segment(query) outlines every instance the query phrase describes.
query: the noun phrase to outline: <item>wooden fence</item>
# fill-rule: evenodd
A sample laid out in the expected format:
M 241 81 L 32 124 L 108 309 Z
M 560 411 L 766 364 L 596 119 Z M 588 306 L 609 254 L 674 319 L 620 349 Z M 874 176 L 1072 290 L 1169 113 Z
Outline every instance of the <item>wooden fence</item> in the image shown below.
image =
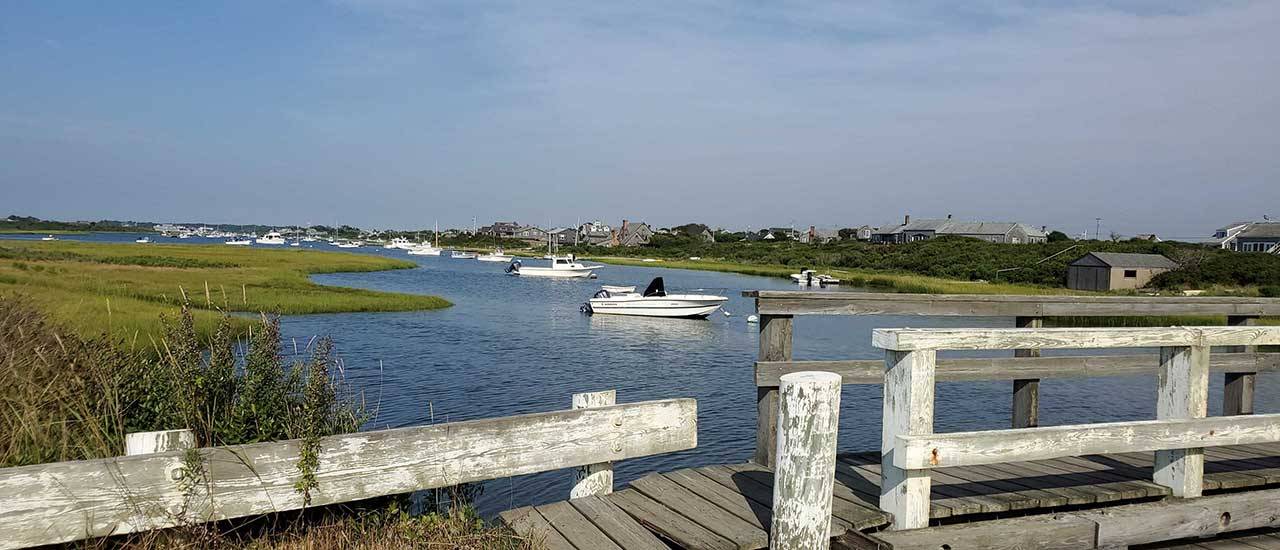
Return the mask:
M 1280 345 L 1280 327 L 1182 327 L 1176 328 L 1048 329 L 878 329 L 873 332 L 873 344 L 885 350 L 882 432 L 881 509 L 894 515 L 894 530 L 927 526 L 931 469 L 946 467 L 1056 458 L 1091 454 L 1156 451 L 1153 482 L 1170 488 L 1174 497 L 1191 498 L 1201 496 L 1205 447 L 1280 441 L 1280 414 L 1206 418 L 1211 346 Z M 933 434 L 936 355 L 938 350 L 969 350 L 1127 348 L 1160 347 L 1156 420 L 939 434 Z
M 697 442 L 697 406 L 693 399 L 675 399 L 614 405 L 612 392 L 574 396 L 574 410 L 349 434 L 322 438 L 310 507 L 566 468 L 583 468 L 573 489 L 576 495 L 605 493 L 613 488 L 610 462 L 694 448 Z M 0 469 L 0 549 L 27 547 L 304 508 L 304 496 L 294 487 L 302 475 L 298 467 L 302 441 L 289 440 Z M 131 452 L 147 453 L 184 440 L 180 434 L 156 433 L 130 439 Z
M 755 299 L 760 319 L 759 353 L 755 371 L 757 390 L 757 420 L 755 462 L 770 468 L 775 467 L 779 379 L 785 373 L 805 371 L 826 371 L 839 373 L 847 384 L 880 383 L 884 374 L 882 360 L 796 361 L 792 358 L 793 317 L 797 315 L 874 315 L 986 316 L 1012 317 L 1017 328 L 1039 328 L 1045 317 L 1225 316 L 1229 326 L 1252 326 L 1260 316 L 1280 316 L 1280 299 L 1220 297 L 1036 296 L 949 295 L 789 291 L 749 291 L 742 294 Z M 1154 355 L 1042 357 L 1035 347 L 1014 349 L 1014 358 L 941 360 L 937 365 L 939 380 L 1008 380 L 1012 381 L 1011 426 L 1018 428 L 1038 426 L 1039 381 L 1043 378 L 1141 374 L 1156 372 L 1159 362 Z M 1252 414 L 1256 372 L 1280 369 L 1280 355 L 1243 353 L 1234 355 L 1219 354 L 1211 360 L 1210 368 L 1224 372 L 1224 414 Z M 1220 351 L 1253 352 L 1250 348 L 1240 346 Z

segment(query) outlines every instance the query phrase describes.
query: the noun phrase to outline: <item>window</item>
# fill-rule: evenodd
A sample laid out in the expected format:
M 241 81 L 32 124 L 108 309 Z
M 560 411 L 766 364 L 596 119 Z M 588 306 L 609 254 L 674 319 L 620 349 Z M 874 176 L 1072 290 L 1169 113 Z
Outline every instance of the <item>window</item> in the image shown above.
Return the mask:
M 1137 276 L 1137 270 L 1124 270 L 1123 277 L 1126 278 L 1136 278 Z

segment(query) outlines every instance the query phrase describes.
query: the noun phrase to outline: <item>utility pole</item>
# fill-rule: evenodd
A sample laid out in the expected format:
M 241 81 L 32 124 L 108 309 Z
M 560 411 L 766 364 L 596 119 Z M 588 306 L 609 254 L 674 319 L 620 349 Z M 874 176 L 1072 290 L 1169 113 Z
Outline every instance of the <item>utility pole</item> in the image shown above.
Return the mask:
M 1095 240 L 1100 240 L 1100 222 L 1102 218 L 1098 217 L 1095 220 Z

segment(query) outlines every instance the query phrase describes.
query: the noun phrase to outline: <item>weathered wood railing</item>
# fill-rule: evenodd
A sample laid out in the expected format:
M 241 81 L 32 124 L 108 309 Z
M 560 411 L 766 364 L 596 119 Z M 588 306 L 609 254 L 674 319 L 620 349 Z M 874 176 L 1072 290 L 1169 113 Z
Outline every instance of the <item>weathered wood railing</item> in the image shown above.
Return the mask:
M 882 361 L 792 361 L 793 318 L 797 315 L 870 315 L 987 316 L 1013 317 L 1016 327 L 1037 328 L 1045 317 L 1226 316 L 1228 325 L 1245 326 L 1253 324 L 1259 316 L 1280 316 L 1280 299 L 1223 297 L 1041 296 L 951 295 L 789 291 L 749 291 L 742 294 L 755 299 L 760 321 L 759 353 L 756 368 L 757 396 L 757 419 L 755 463 L 774 468 L 778 405 L 778 378 L 785 373 L 812 370 L 838 372 L 846 384 L 879 383 L 882 375 Z M 1132 355 L 1097 357 L 1040 357 L 1037 348 L 1016 348 L 1015 358 L 944 360 L 937 365 L 940 380 L 1007 379 L 1012 381 L 1011 426 L 1018 428 L 1038 426 L 1038 387 L 1041 378 L 1094 376 L 1103 371 L 1119 375 L 1155 372 L 1158 362 L 1155 356 Z M 1222 354 L 1214 358 L 1211 368 L 1224 372 L 1224 411 L 1229 414 L 1252 414 L 1254 378 L 1258 371 L 1280 369 L 1280 358 L 1274 355 L 1232 357 Z M 1248 351 L 1241 348 L 1223 351 Z
M 1280 327 L 1182 327 L 1176 328 L 1056 329 L 878 329 L 873 332 L 873 345 L 885 350 L 882 433 L 881 508 L 894 515 L 894 530 L 927 526 L 931 468 L 999 463 L 1096 454 L 1155 451 L 1153 482 L 1170 488 L 1174 497 L 1199 497 L 1202 489 L 1203 447 L 1280 441 L 1280 414 L 1206 418 L 1210 346 L 1247 346 L 1280 344 Z M 939 434 L 933 434 L 936 355 L 939 350 L 971 350 L 1121 348 L 1160 347 L 1156 420 Z
M 688 398 L 613 405 L 610 393 L 575 397 L 574 410 L 357 433 L 323 438 L 320 442 L 319 466 L 314 473 L 318 486 L 310 492 L 311 507 L 566 468 L 591 467 L 573 488 L 576 494 L 599 494 L 612 489 L 610 462 L 697 447 L 697 402 Z M 304 508 L 304 496 L 294 488 L 302 475 L 298 467 L 302 441 L 287 441 L 207 448 L 0 469 L 0 549 L 61 543 L 89 538 Z M 184 445 L 189 436 L 159 432 L 137 438 L 131 449 L 142 452 Z

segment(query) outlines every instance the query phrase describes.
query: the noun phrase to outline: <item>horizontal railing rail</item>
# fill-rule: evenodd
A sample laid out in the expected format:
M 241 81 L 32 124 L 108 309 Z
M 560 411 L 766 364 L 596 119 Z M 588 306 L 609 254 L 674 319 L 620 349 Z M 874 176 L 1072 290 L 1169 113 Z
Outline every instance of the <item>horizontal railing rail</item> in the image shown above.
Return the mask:
M 865 361 L 794 362 L 792 355 L 793 317 L 805 315 L 891 315 L 1011 317 L 1016 328 L 1041 328 L 1045 318 L 1106 317 L 1147 317 L 1224 316 L 1228 326 L 1252 326 L 1263 316 L 1280 316 L 1280 298 L 1196 296 L 1178 297 L 1074 295 L 956 295 L 844 292 L 774 291 L 745 291 L 742 296 L 754 299 L 759 317 L 760 341 L 756 367 L 757 419 L 755 462 L 771 468 L 775 463 L 778 380 L 785 373 L 818 370 L 841 373 L 847 384 L 866 383 Z M 985 365 L 987 372 L 995 374 L 1003 370 L 1011 374 L 1025 372 L 1014 377 L 994 376 L 989 379 L 1012 379 L 1011 426 L 1017 428 L 1038 426 L 1039 379 L 1087 376 L 1146 372 L 1145 361 L 1132 357 L 1117 357 L 1072 364 L 1075 359 L 1059 359 L 1023 364 L 1021 360 L 1039 358 L 1040 351 L 1037 345 L 1014 349 L 1016 358 L 997 360 Z M 1214 363 L 1214 369 L 1224 372 L 1223 414 L 1252 414 L 1257 371 L 1276 369 L 1272 359 L 1264 359 L 1257 369 L 1248 369 L 1244 362 Z M 981 365 L 942 360 L 938 365 L 940 380 L 955 374 L 956 379 L 977 380 L 986 378 L 961 374 L 963 370 Z M 1242 343 L 1220 353 L 1246 353 L 1254 351 Z M 1098 375 L 1099 360 L 1115 366 Z
M 1155 374 L 1159 366 L 1159 354 L 1126 354 L 1036 357 L 964 358 L 937 359 L 936 380 L 941 381 L 983 381 L 1025 379 L 1082 378 L 1145 375 Z M 792 372 L 813 371 L 832 372 L 841 375 L 844 385 L 878 385 L 884 382 L 884 359 L 866 360 L 769 361 L 755 363 L 755 384 L 759 387 L 778 387 L 781 376 Z M 1280 370 L 1280 353 L 1230 353 L 1211 356 L 1210 370 L 1228 373 L 1250 373 Z
M 873 344 L 886 350 L 881 453 L 881 508 L 894 515 L 894 530 L 927 526 L 932 468 L 1037 460 L 1091 454 L 1155 451 L 1153 482 L 1169 488 L 1173 497 L 1200 497 L 1203 487 L 1204 447 L 1274 442 L 1280 441 L 1280 415 L 1206 417 L 1211 347 L 1218 346 L 1280 345 L 1280 327 L 1176 327 L 1168 328 L 1052 329 L 878 329 L 873 332 Z M 937 378 L 938 350 L 1129 348 L 1159 347 L 1156 420 L 939 434 L 934 434 L 934 388 Z
M 918 294 L 788 291 L 745 291 L 742 296 L 756 299 L 758 313 L 762 315 L 842 315 L 890 314 L 894 315 L 1068 317 L 1091 316 L 1280 316 L 1280 298 L 1228 297 L 1201 296 L 1185 297 L 1053 295 L 1006 295 Z
M 0 548 L 21 548 L 210 521 L 258 515 L 560 469 L 596 465 L 619 460 L 690 449 L 697 445 L 697 407 L 694 399 L 675 399 L 605 406 L 584 403 L 580 409 L 340 435 L 321 438 L 309 504 L 296 488 L 303 475 L 299 467 L 303 441 L 293 440 L 27 466 L 0 469 Z

